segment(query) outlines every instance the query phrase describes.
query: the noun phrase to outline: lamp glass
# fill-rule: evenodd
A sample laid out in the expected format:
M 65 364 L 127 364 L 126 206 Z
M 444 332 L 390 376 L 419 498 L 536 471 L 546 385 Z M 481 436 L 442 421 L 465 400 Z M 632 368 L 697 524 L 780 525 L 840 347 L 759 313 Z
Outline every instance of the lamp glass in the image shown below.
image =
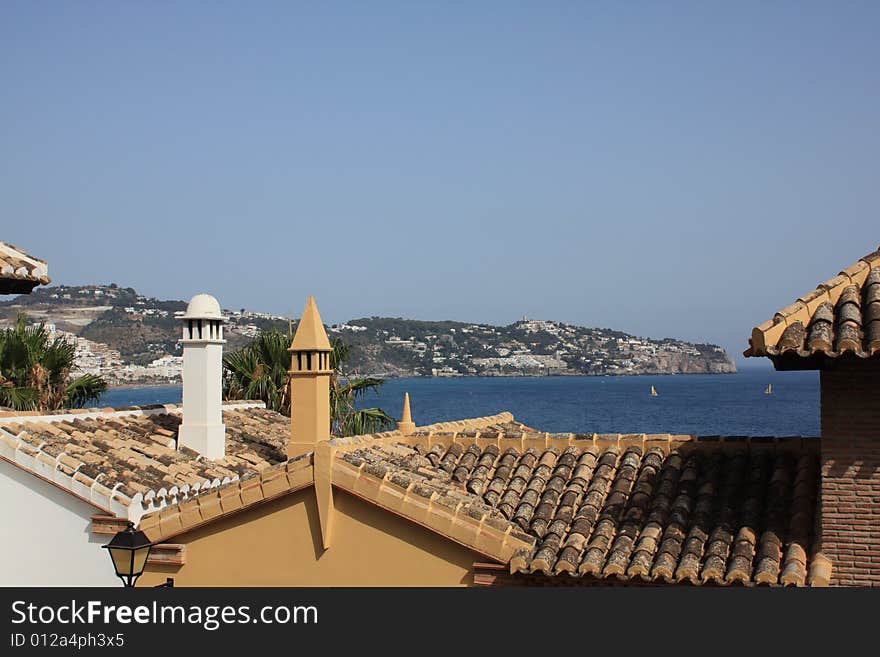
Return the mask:
M 117 575 L 122 579 L 126 587 L 132 587 L 135 581 L 143 572 L 152 544 L 144 533 L 134 528 L 133 523 L 129 522 L 125 529 L 117 533 L 111 541 L 103 547 L 108 549 Z
M 124 577 L 131 575 L 132 565 L 132 550 L 119 548 L 109 548 L 108 550 L 111 556 L 117 576 Z
M 143 548 L 138 549 L 133 552 L 131 558 L 132 570 L 131 574 L 134 576 L 140 576 L 144 570 L 146 561 L 151 548 L 151 545 Z

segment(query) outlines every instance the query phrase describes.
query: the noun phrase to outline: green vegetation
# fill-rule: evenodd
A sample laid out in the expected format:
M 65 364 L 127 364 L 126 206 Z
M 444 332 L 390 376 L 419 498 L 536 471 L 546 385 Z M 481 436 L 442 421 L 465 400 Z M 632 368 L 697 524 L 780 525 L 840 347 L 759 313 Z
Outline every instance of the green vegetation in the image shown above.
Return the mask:
M 348 349 L 345 362 L 348 370 L 357 375 L 395 376 L 466 375 L 490 376 L 563 374 L 596 375 L 732 372 L 736 367 L 721 347 L 677 340 L 640 338 L 608 328 L 593 328 L 554 322 L 517 321 L 505 326 L 448 321 L 426 321 L 373 316 L 354 319 L 330 329 L 330 334 L 343 338 Z M 179 355 L 180 319 L 174 315 L 187 307 L 184 301 L 165 300 L 139 295 L 134 289 L 113 285 L 55 286 L 35 289 L 33 293 L 0 302 L 0 321 L 14 322 L 18 311 L 55 323 L 56 327 L 118 350 L 124 363 L 147 365 L 164 354 Z M 289 318 L 244 311 L 227 313 L 226 350 L 233 351 L 246 346 L 259 332 L 288 331 Z
M 28 327 L 25 314 L 20 314 L 12 327 L 0 330 L 0 405 L 19 410 L 32 410 L 49 411 L 63 408 L 80 407 L 97 400 L 107 387 L 103 379 L 90 373 L 76 377 L 70 376 L 74 366 L 75 346 L 61 338 L 52 338 L 43 324 Z
M 260 332 L 250 344 L 224 355 L 224 396 L 228 399 L 258 399 L 266 403 L 267 407 L 290 416 L 290 380 L 288 372 L 291 357 L 287 350 L 291 341 L 291 334 L 271 329 Z M 357 409 L 356 402 L 369 392 L 378 390 L 385 381 L 377 378 L 354 378 L 348 375 L 344 365 L 352 348 L 336 338 L 331 344 L 330 365 L 334 372 L 330 382 L 331 434 L 341 436 L 357 435 L 385 430 L 394 426 L 396 420 L 380 408 Z

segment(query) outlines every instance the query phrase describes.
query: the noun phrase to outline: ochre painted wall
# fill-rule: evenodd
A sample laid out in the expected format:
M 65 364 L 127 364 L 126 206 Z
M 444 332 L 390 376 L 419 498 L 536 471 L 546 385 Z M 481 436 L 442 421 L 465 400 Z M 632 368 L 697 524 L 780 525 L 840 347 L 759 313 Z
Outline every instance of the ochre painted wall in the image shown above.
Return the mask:
M 138 586 L 150 586 L 164 582 L 167 576 L 174 577 L 176 586 L 459 586 L 472 584 L 472 564 L 487 558 L 413 523 L 340 490 L 334 490 L 335 516 L 331 547 L 325 551 L 321 548 L 320 527 L 314 489 L 310 487 L 168 540 L 187 544 L 186 565 L 179 567 L 150 566 L 138 582 Z

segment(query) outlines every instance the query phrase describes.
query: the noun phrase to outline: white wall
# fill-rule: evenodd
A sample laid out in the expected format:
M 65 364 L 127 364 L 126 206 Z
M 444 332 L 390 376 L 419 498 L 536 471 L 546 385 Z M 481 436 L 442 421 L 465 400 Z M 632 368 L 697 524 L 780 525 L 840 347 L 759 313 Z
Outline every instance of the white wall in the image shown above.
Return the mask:
M 101 546 L 109 541 L 110 536 L 94 536 L 89 532 L 90 516 L 101 512 L 96 508 L 83 502 L 69 494 L 5 461 L 0 460 L 0 580 L 0 586 L 121 586 L 121 581 L 115 576 L 109 556 Z

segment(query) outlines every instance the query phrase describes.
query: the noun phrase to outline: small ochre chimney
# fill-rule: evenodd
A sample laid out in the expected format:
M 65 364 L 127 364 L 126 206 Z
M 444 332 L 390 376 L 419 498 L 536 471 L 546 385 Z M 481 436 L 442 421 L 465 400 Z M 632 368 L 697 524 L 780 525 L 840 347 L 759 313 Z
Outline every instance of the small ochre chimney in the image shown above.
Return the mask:
M 401 419 L 397 426 L 398 430 L 404 433 L 411 433 L 415 431 L 416 427 L 415 423 L 412 421 L 410 407 L 410 401 L 408 392 L 405 392 L 404 402 Z
M 288 459 L 314 451 L 317 442 L 329 439 L 331 426 L 329 395 L 329 384 L 332 371 L 330 364 L 331 347 L 313 296 L 309 296 L 289 350 L 291 354 L 290 382 L 291 390 L 291 435 L 287 451 Z
M 225 428 L 222 418 L 222 352 L 225 341 L 223 337 L 223 319 L 219 303 L 214 297 L 206 294 L 198 294 L 192 298 L 182 319 L 183 371 L 183 417 L 178 436 L 178 447 L 189 447 L 208 459 L 219 459 L 225 457 Z

